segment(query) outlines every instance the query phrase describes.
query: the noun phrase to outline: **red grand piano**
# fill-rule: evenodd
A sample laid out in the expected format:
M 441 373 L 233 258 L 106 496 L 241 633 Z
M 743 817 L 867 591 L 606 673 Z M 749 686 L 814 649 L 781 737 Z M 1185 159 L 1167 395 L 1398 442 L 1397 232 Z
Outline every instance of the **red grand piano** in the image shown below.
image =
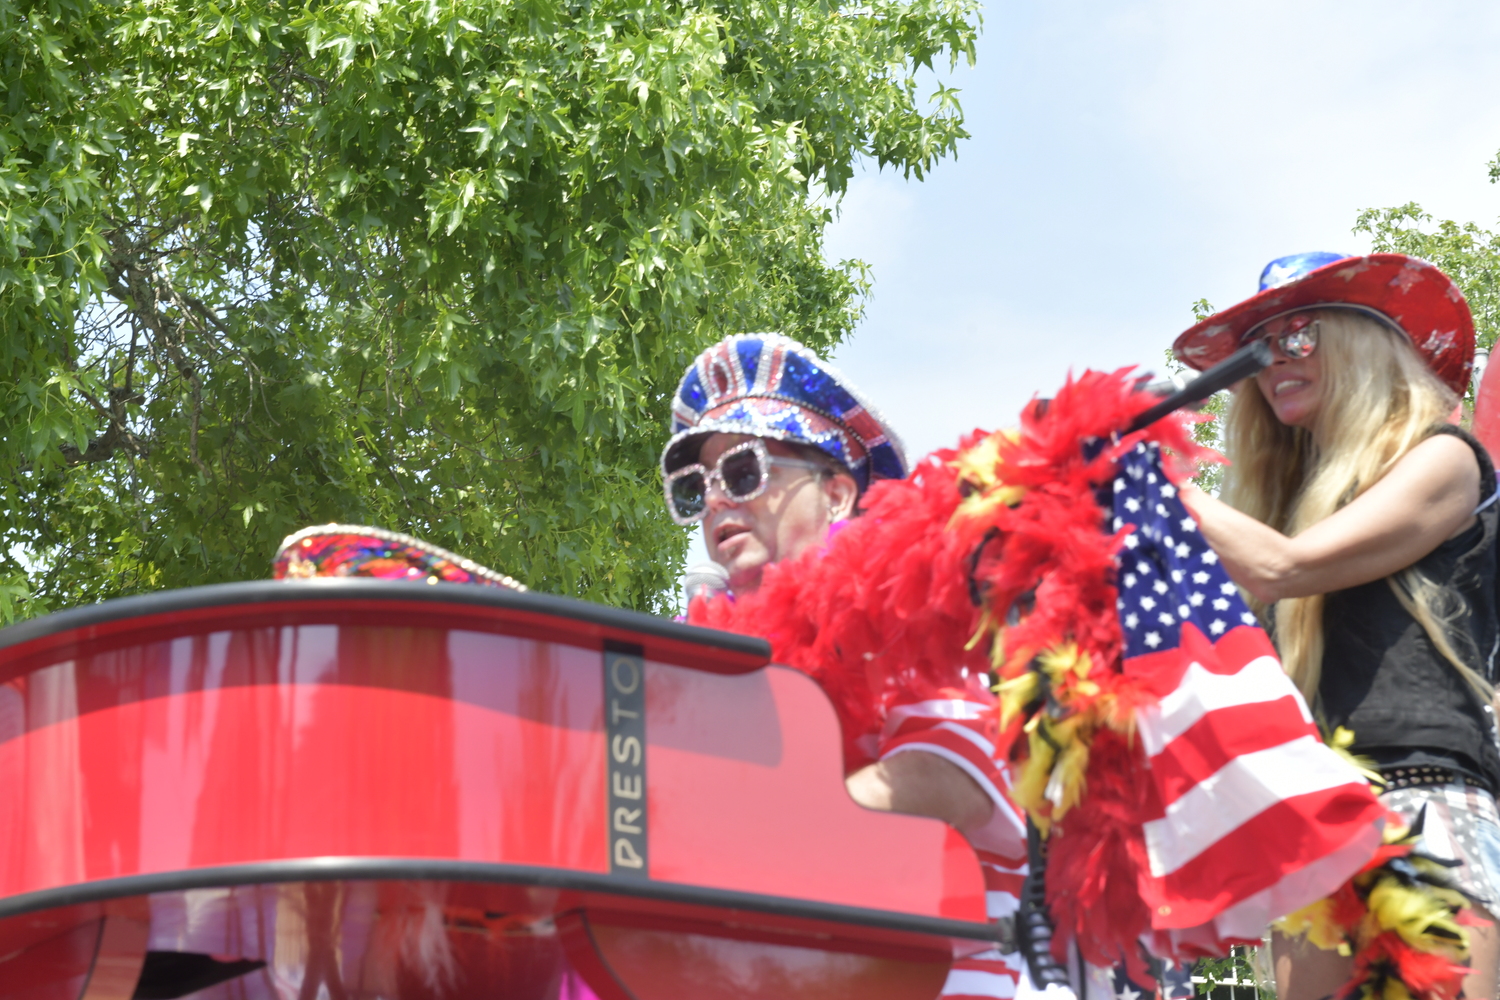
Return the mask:
M 764 642 L 562 598 L 477 587 L 349 579 L 219 585 L 131 598 L 43 617 L 0 631 L 0 1000 L 482 1000 L 926 1000 L 938 994 L 952 959 L 991 946 L 979 863 L 964 839 L 938 821 L 862 810 L 843 791 L 838 722 L 822 692 L 802 674 L 770 664 Z

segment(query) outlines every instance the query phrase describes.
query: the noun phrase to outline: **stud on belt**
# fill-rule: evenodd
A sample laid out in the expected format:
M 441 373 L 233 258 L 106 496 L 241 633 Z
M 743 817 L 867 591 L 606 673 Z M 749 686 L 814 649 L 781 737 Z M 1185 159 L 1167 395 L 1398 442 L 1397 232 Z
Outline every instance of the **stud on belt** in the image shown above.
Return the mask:
M 1379 769 L 1387 792 L 1407 788 L 1432 787 L 1451 784 L 1457 781 L 1459 777 L 1452 769 L 1435 766 L 1420 765 L 1385 768 Z

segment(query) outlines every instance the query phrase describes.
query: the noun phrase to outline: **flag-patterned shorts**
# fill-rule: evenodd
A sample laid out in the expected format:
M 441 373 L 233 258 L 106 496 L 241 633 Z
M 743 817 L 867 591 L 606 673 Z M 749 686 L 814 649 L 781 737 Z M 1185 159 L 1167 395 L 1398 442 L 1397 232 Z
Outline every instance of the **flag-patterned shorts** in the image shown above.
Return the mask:
M 1381 802 L 1413 823 L 1425 804 L 1426 812 L 1421 849 L 1432 856 L 1462 862 L 1449 873 L 1461 889 L 1493 913 L 1500 909 L 1499 896 L 1493 886 L 1500 882 L 1500 818 L 1491 792 L 1456 775 L 1446 784 L 1396 789 L 1379 796 Z

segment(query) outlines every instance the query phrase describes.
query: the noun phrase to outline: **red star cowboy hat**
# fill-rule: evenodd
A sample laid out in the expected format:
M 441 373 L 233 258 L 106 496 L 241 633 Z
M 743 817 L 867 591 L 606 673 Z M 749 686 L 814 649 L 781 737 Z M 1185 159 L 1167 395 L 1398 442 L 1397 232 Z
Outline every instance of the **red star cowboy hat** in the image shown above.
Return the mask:
M 1233 354 L 1261 325 L 1289 313 L 1321 307 L 1352 309 L 1373 317 L 1404 334 L 1434 373 L 1461 397 L 1467 389 L 1473 365 L 1476 332 L 1468 305 L 1454 281 L 1428 262 L 1400 254 L 1378 254 L 1356 257 L 1327 253 L 1309 253 L 1280 258 L 1268 264 L 1261 277 L 1261 292 L 1194 325 L 1177 338 L 1173 347 L 1176 358 L 1200 371 Z

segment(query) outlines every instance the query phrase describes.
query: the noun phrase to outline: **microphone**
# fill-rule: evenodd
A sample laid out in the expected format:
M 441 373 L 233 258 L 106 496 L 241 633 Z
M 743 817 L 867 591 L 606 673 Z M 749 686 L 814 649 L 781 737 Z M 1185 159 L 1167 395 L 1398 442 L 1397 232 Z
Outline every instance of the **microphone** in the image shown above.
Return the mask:
M 715 563 L 710 562 L 697 564 L 688 568 L 683 578 L 682 585 L 685 610 L 695 597 L 711 598 L 717 594 L 729 591 L 729 574 L 725 568 Z
M 1136 417 L 1124 432 L 1130 433 L 1141 429 L 1179 408 L 1197 403 L 1245 378 L 1253 376 L 1273 362 L 1273 354 L 1266 340 L 1257 340 L 1232 354 Z

